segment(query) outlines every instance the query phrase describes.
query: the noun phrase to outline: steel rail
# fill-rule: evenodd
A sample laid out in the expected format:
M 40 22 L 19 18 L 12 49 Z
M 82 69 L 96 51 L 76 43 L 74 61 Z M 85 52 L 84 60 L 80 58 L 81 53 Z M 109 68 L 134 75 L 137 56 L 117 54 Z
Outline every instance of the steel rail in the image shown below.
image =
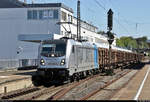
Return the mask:
M 86 100 L 93 96 L 94 95 L 99 92 L 103 89 L 107 87 L 121 78 L 130 72 L 132 71 L 130 70 L 122 74 L 118 77 L 115 79 L 111 80 L 107 82 L 102 86 L 101 86 L 96 90 L 81 98 L 79 99 L 82 100 Z

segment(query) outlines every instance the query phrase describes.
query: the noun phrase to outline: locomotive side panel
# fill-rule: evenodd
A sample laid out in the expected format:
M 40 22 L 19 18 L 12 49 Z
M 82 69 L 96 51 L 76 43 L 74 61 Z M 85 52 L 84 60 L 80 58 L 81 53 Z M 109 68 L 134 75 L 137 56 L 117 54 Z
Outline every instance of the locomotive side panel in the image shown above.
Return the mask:
M 69 71 L 69 75 L 73 75 L 74 72 L 75 74 L 76 69 L 75 69 L 77 66 L 76 67 L 77 63 L 75 52 L 75 47 L 76 46 L 72 45 L 70 51 L 71 49 L 70 54 L 68 62 L 69 60 L 68 65 L 69 70 L 68 68 Z
M 69 66 L 70 66 L 69 68 L 70 72 L 71 70 L 70 75 L 72 75 L 76 73 L 90 70 L 97 68 L 98 68 L 98 63 L 96 62 L 98 62 L 96 58 L 95 60 L 95 57 L 98 58 L 97 53 L 94 48 L 85 46 L 78 45 L 74 45 L 74 52 L 72 55 L 71 53 L 70 60 L 69 64 L 70 62 Z M 70 65 L 73 63 L 75 65 Z

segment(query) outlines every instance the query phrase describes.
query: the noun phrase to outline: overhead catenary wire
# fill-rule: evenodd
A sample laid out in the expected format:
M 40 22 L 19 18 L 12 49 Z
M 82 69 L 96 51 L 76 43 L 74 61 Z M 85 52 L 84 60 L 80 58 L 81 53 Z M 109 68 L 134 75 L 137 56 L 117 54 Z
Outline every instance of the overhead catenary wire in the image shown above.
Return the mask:
M 120 22 L 121 19 L 119 18 L 122 17 L 123 18 L 123 21 L 129 25 L 130 25 L 125 18 L 121 16 L 121 14 L 119 12 L 118 13 L 114 7 L 113 2 L 112 4 L 111 0 L 108 0 L 108 2 L 112 5 L 113 11 L 114 9 L 117 14 L 118 14 L 118 18 L 114 17 L 114 20 L 119 24 L 121 28 L 129 34 L 130 34 L 130 33 L 126 27 L 121 23 Z
M 139 24 L 141 27 L 141 25 L 150 24 L 148 21 L 148 23 L 144 22 L 134 21 L 128 20 L 123 16 L 119 13 L 118 22 L 121 21 L 127 24 L 127 26 L 130 26 L 131 28 L 131 26 L 135 28 L 132 28 L 136 30 L 135 31 L 136 34 L 139 33 L 138 30 L 139 26 L 138 28 Z M 108 0 L 109 4 L 110 3 L 115 11 L 116 12 L 117 12 L 115 8 L 113 7 L 117 7 L 115 6 L 114 6 L 111 0 Z M 125 27 L 122 28 L 127 29 Z M 130 32 L 130 34 L 131 34 L 131 33 Z
M 96 0 L 94 0 L 98 5 L 106 11 L 106 9 L 103 5 L 99 4 L 101 3 Z
M 87 18 L 85 17 L 83 18 L 82 16 L 81 17 L 84 21 L 87 21 L 88 23 L 92 25 L 94 24 L 94 25 L 98 25 L 95 22 L 93 22 L 94 20 L 96 20 L 97 17 L 99 17 L 100 15 L 95 16 L 95 14 L 98 13 L 95 11 L 95 9 L 91 8 L 91 4 L 92 4 L 92 2 L 90 3 L 90 6 L 89 5 L 87 5 L 87 3 L 84 3 L 84 1 L 81 0 L 81 7 L 82 9 L 81 10 L 82 10 L 81 14 L 85 15 L 84 14 L 89 14 L 89 11 L 91 13 L 91 16 L 89 16 Z M 86 19 L 86 20 L 83 19 Z M 92 21 L 93 20 L 93 21 Z
M 125 27 L 118 21 L 116 17 L 114 17 L 114 19 L 119 25 L 122 29 L 128 33 L 130 32 L 125 28 L 127 27 Z M 94 0 L 95 3 L 106 12 L 107 12 L 107 9 L 102 5 L 101 4 L 98 0 Z

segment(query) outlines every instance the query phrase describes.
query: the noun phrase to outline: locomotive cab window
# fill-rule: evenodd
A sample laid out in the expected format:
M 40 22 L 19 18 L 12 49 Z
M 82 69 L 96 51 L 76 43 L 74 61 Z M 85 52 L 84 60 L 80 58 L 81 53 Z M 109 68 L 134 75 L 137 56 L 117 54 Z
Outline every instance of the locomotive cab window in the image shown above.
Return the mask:
M 60 57 L 65 56 L 66 52 L 66 44 L 65 43 L 62 43 L 58 44 L 43 44 L 42 47 L 41 55 L 47 57 Z

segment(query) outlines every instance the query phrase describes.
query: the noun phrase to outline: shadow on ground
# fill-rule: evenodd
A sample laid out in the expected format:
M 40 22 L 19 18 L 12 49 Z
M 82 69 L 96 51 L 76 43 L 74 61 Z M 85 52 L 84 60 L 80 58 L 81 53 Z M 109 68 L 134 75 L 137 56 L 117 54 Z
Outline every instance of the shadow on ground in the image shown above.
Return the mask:
M 15 75 L 30 75 L 31 76 L 35 74 L 36 72 L 36 70 L 32 71 L 34 70 L 27 72 L 21 72 L 13 74 Z

